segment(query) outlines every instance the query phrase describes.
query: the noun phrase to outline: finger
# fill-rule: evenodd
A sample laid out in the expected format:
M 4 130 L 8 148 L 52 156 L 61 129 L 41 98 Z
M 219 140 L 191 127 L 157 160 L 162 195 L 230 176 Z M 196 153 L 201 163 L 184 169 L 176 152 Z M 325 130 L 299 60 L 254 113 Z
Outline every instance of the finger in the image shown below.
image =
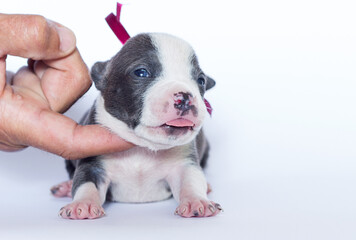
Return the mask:
M 40 101 L 45 105 L 47 105 L 47 101 L 45 96 L 42 90 L 41 85 L 40 79 L 27 67 L 22 67 L 14 76 L 12 81 L 12 85 L 18 87 L 22 87 L 23 91 L 25 88 L 27 91 L 31 91 L 31 96 L 36 99 Z
M 91 156 L 95 156 L 123 151 L 132 148 L 134 145 L 131 143 L 127 142 L 123 139 L 112 133 L 108 130 L 98 125 L 85 125 L 87 126 L 76 125 L 72 130 L 73 135 L 72 142 L 74 143 L 72 146 L 71 151 L 64 153 L 64 156 L 69 156 L 65 159 L 76 159 Z
M 56 60 L 36 61 L 34 65 L 34 70 L 37 76 L 41 78 L 41 85 L 44 93 L 50 104 L 52 110 L 61 113 L 65 111 L 80 97 L 89 89 L 92 83 L 89 75 L 89 71 L 80 55 L 79 51 L 76 50 L 66 57 Z
M 11 83 L 14 76 L 14 73 L 9 71 L 6 71 L 6 56 L 2 57 L 0 57 L 0 97 L 5 87 L 6 83 Z
M 27 147 L 25 146 L 17 146 L 9 144 L 0 143 L 0 150 L 2 151 L 9 152 L 13 152 L 21 150 Z
M 70 118 L 54 112 L 44 110 L 38 115 L 37 119 L 29 119 L 28 123 L 25 123 L 26 128 L 24 134 L 25 135 L 23 145 L 30 145 L 44 150 L 61 156 L 67 159 L 78 159 L 86 157 L 106 154 L 125 150 L 130 148 L 134 145 L 127 142 L 112 133 L 108 130 L 98 125 L 91 125 L 83 126 L 79 125 Z
M 43 76 L 45 72 L 49 67 L 42 61 L 34 61 L 32 67 L 35 74 L 41 79 Z M 29 67 L 30 69 L 30 66 Z
M 0 57 L 0 95 L 1 97 L 3 90 L 4 92 L 6 81 L 6 56 L 1 57 L 1 54 Z
M 36 60 L 41 59 L 54 59 L 66 56 L 75 50 L 76 42 L 74 33 L 66 27 L 38 15 L 16 15 L 0 14 L 0 50 L 1 48 L 0 57 L 8 54 L 27 58 L 31 58 Z

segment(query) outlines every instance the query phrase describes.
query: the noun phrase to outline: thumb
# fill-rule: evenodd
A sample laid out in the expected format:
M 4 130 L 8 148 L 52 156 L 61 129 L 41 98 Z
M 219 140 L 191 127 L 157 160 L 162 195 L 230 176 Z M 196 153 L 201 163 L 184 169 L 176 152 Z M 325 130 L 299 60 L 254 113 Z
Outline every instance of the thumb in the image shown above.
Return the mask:
M 7 55 L 13 55 L 36 60 L 55 59 L 64 57 L 74 51 L 76 46 L 76 41 L 74 33 L 69 29 L 59 24 L 38 15 L 16 15 L 0 14 L 0 57 Z
M 42 110 L 38 116 L 38 112 L 31 116 L 31 114 L 26 114 L 27 118 L 19 118 L 23 121 L 16 120 L 12 121 L 13 125 L 12 129 L 16 127 L 21 128 L 15 139 L 19 139 L 16 145 L 25 146 L 32 146 L 55 154 L 71 160 L 117 152 L 126 150 L 134 146 L 103 127 L 96 125 L 79 125 L 71 119 L 58 113 L 46 110 Z

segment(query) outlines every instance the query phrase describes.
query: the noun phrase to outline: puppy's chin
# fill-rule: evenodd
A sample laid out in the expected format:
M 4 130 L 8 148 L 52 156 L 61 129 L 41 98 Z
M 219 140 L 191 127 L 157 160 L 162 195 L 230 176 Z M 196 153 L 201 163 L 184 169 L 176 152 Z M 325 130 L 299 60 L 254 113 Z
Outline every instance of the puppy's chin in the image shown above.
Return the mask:
M 186 144 L 190 142 L 196 137 L 200 130 L 202 126 L 196 126 L 178 127 L 170 126 L 166 124 L 159 126 L 147 126 L 143 124 L 139 124 L 135 129 L 129 128 L 127 124 L 114 117 L 106 111 L 104 104 L 104 99 L 100 95 L 96 101 L 96 122 L 111 130 L 111 131 L 127 141 L 132 143 L 138 146 L 145 147 L 155 151 L 159 150 L 168 149 L 173 147 L 182 145 Z
M 147 147 L 153 150 L 165 149 L 186 144 L 194 140 L 201 128 L 201 126 L 187 127 L 178 127 L 170 126 L 165 124 L 157 127 L 153 127 L 142 125 L 138 125 L 134 131 L 137 137 L 141 139 L 151 143 L 152 145 Z

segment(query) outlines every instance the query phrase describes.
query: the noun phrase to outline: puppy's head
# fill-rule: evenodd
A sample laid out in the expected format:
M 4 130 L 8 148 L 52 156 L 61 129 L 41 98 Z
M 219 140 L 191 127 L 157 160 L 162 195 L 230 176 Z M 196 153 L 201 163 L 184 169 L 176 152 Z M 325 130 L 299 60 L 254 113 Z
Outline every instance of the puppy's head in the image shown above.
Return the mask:
M 215 82 L 200 69 L 197 58 L 192 48 L 184 41 L 168 34 L 140 34 L 128 40 L 120 51 L 109 61 L 96 63 L 92 69 L 91 75 L 97 89 L 102 93 L 97 102 L 97 121 L 130 142 L 156 150 L 185 144 L 193 140 L 201 128 L 207 111 L 203 96 L 206 91 L 214 86 Z

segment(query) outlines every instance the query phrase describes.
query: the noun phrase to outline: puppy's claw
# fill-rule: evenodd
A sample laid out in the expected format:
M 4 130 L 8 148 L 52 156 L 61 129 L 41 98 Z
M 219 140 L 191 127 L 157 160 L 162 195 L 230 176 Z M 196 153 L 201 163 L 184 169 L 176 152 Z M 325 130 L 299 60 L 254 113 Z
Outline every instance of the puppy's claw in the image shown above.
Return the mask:
M 223 212 L 224 212 L 224 211 L 220 204 L 216 203 L 215 206 L 217 209 Z
M 197 217 L 199 216 L 199 212 L 198 211 L 194 211 L 193 214 L 196 218 Z
M 68 209 L 66 211 L 66 216 L 69 217 L 71 216 L 71 211 L 72 210 Z
M 62 207 L 59 212 L 58 215 L 60 217 L 64 216 L 63 215 L 64 209 L 64 207 Z
M 93 211 L 94 214 L 98 216 L 99 214 L 99 212 L 97 208 L 94 208 Z
M 55 195 L 58 191 L 60 188 L 61 187 L 55 186 L 50 189 L 50 190 L 53 195 Z
M 205 199 L 193 199 L 189 201 L 184 201 L 184 202 L 180 204 L 175 213 L 183 217 L 210 217 L 219 214 L 222 209 L 220 205 L 212 201 Z
M 211 203 L 208 207 L 211 212 L 214 213 L 215 213 L 216 209 Z

